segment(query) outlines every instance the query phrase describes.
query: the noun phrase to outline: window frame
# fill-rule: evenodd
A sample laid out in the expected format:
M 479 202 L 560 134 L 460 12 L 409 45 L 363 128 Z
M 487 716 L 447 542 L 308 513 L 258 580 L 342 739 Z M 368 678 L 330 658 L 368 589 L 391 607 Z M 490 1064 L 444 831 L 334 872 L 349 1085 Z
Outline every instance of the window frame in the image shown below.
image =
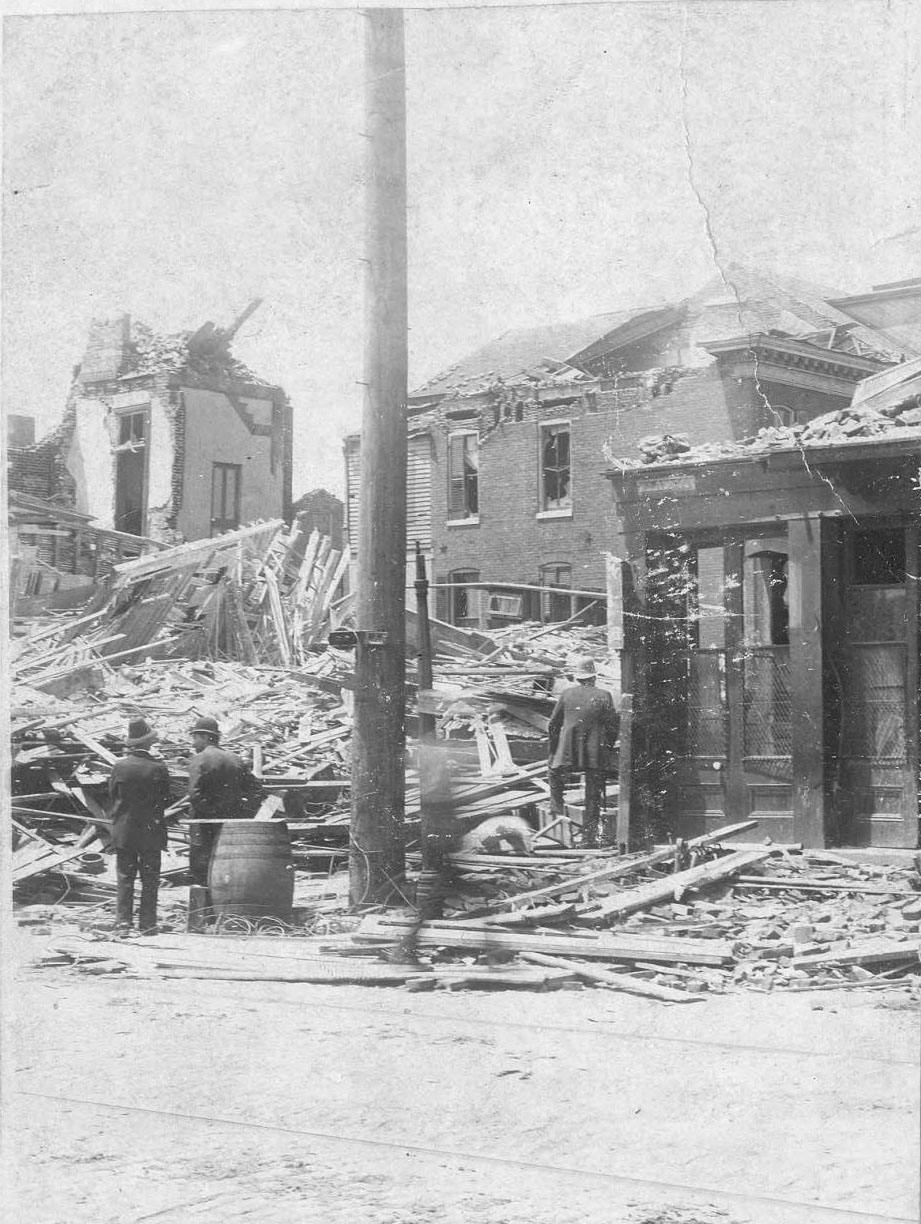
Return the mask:
M 553 589 L 540 591 L 540 604 L 541 622 L 545 624 L 562 623 L 571 618 L 574 612 L 574 605 L 576 597 L 568 593 L 572 586 L 572 563 L 567 561 L 542 563 L 538 570 L 538 583 L 539 587 L 556 588 L 567 594 L 556 594 Z M 565 601 L 566 607 L 565 616 L 554 617 L 554 603 L 560 611 Z M 565 575 L 565 582 L 561 578 L 561 570 Z M 552 572 L 555 581 L 549 580 Z
M 471 588 L 466 585 L 462 587 L 449 587 L 448 592 L 449 620 L 451 624 L 458 625 L 464 620 L 477 619 L 477 613 L 472 610 L 470 596 Z M 449 584 L 461 582 L 466 583 L 478 583 L 481 579 L 479 570 L 467 567 L 454 570 L 448 573 L 446 580 Z M 461 600 L 464 605 L 464 611 L 460 609 Z
M 114 408 L 114 415 L 117 426 L 117 435 L 112 447 L 115 465 L 113 496 L 113 511 L 115 515 L 116 530 L 120 529 L 116 524 L 121 521 L 124 529 L 123 516 L 118 515 L 119 460 L 124 455 L 141 453 L 143 468 L 141 476 L 141 495 L 139 511 L 139 529 L 136 534 L 140 536 L 146 535 L 148 522 L 149 475 L 151 449 L 149 443 L 151 423 L 150 399 Z M 130 438 L 122 443 L 121 437 L 125 422 L 140 418 L 143 425 L 143 437 L 139 439 Z
M 243 465 L 218 461 L 212 461 L 210 504 L 210 530 L 211 538 L 229 531 L 239 530 L 240 518 L 242 494 L 242 475 Z M 221 509 L 226 510 L 227 476 L 228 471 L 234 472 L 234 512 L 232 517 L 225 515 L 215 516 L 215 478 L 219 472 L 223 474 L 221 497 Z M 216 531 L 217 524 L 233 524 L 221 527 Z
M 573 434 L 571 418 L 561 418 L 538 422 L 538 519 L 569 518 L 573 515 L 574 498 L 573 487 Z M 546 441 L 551 435 L 550 430 L 556 430 L 558 434 L 565 432 L 568 439 L 568 463 L 565 469 L 568 473 L 567 500 L 569 504 L 548 506 L 546 473 L 551 470 L 557 473 L 565 470 L 561 467 L 549 469 L 544 460 Z
M 475 429 L 451 430 L 447 437 L 447 480 L 446 521 L 448 526 L 459 525 L 475 525 L 479 523 L 480 488 L 479 483 L 479 432 Z M 470 510 L 470 476 L 463 467 L 467 454 L 467 439 L 474 439 L 476 452 L 475 481 L 475 494 L 476 510 Z M 454 481 L 461 480 L 463 510 L 454 509 L 453 489 Z M 460 452 L 462 472 L 460 477 L 454 476 L 453 448 L 459 444 L 463 444 Z

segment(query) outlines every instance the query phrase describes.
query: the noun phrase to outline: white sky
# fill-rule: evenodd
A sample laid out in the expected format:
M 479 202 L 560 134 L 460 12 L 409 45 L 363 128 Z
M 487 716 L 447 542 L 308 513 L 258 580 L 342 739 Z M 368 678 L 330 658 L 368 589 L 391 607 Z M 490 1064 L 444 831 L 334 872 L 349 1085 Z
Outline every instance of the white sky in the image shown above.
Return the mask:
M 408 12 L 407 21 L 409 135 L 411 380 L 414 385 L 505 329 L 682 297 L 732 259 L 852 291 L 921 273 L 921 5 L 915 0 L 704 0 L 699 1 Z M 238 356 L 289 391 L 296 411 L 294 496 L 320 484 L 342 494 L 341 436 L 360 426 L 362 198 L 362 30 L 356 12 L 341 11 L 193 12 L 6 18 L 4 33 L 4 134 L 3 395 L 6 411 L 35 414 L 41 433 L 57 421 L 91 318 L 127 311 L 163 331 L 229 321 L 256 295 L 266 299 L 235 345 Z

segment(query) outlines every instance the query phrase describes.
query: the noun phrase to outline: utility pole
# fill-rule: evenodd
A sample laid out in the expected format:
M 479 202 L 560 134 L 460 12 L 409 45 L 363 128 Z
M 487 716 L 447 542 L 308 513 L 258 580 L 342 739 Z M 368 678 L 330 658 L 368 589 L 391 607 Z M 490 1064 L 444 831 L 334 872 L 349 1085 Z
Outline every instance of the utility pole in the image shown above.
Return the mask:
M 362 13 L 365 25 L 366 248 L 365 271 L 365 389 L 362 428 L 356 624 L 358 633 L 354 714 L 350 864 L 350 902 L 354 906 L 392 903 L 404 871 L 403 827 L 405 782 L 405 668 L 407 393 L 406 152 L 404 23 L 401 9 L 369 9 Z

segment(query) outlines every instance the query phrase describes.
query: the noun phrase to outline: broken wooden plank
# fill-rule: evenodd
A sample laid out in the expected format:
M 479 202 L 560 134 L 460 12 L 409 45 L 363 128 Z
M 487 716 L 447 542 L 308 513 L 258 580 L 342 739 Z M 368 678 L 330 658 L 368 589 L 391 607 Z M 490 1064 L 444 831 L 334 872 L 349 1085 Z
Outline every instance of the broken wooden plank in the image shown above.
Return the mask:
M 685 1003 L 704 1000 L 702 994 L 690 993 L 661 985 L 610 972 L 563 958 L 537 953 L 526 952 L 519 954 L 523 960 L 564 970 L 590 981 L 602 983 L 610 988 L 641 996 L 670 1002 Z
M 691 940 L 681 938 L 583 932 L 576 934 L 532 934 L 485 929 L 477 930 L 448 921 L 425 922 L 418 930 L 417 937 L 420 946 L 445 946 L 483 949 L 498 948 L 519 952 L 528 951 L 583 958 L 633 962 L 638 959 L 658 962 L 719 965 L 732 961 L 732 945 L 716 940 Z M 371 914 L 365 918 L 354 935 L 357 939 L 377 942 L 393 942 L 416 924 L 410 919 Z
M 699 887 L 733 876 L 747 867 L 764 860 L 771 852 L 769 848 L 762 847 L 748 851 L 736 851 L 724 857 L 631 889 L 619 895 L 580 906 L 577 911 L 581 920 L 592 924 L 614 920 L 664 901 L 678 900 L 687 889 Z
M 647 854 L 630 858 L 619 857 L 608 865 L 596 871 L 579 876 L 573 876 L 556 884 L 533 889 L 491 902 L 470 913 L 471 917 L 517 907 L 521 904 L 529 904 L 534 901 L 558 896 L 590 886 L 596 882 L 612 880 L 672 860 L 674 856 L 674 846 L 669 846 Z M 718 829 L 687 842 L 689 849 L 722 842 L 723 838 L 756 827 L 757 821 L 748 821 Z M 540 853 L 539 862 L 547 862 L 548 855 Z M 452 855 L 452 861 L 459 861 L 458 856 Z M 592 851 L 600 857 L 604 852 Z M 763 857 L 767 857 L 767 847 Z
M 874 882 L 856 881 L 825 881 L 796 876 L 786 877 L 768 877 L 741 875 L 735 883 L 736 887 L 765 888 L 771 890 L 789 890 L 818 892 L 857 893 L 884 896 L 907 896 L 921 899 L 921 895 L 918 891 L 899 887 L 886 887 Z
M 902 941 L 883 939 L 866 940 L 846 947 L 830 946 L 826 951 L 793 957 L 793 968 L 803 968 L 862 965 L 893 961 L 914 962 L 921 960 L 921 939 L 916 938 Z
M 267 552 L 269 538 L 274 536 L 283 525 L 283 520 L 277 519 L 251 525 L 215 538 L 188 542 L 165 550 L 116 565 L 113 570 L 120 580 L 132 582 L 144 577 L 172 570 L 178 563 L 197 562 L 216 551 L 225 551 L 240 544 L 247 544 L 258 551 L 261 544 Z

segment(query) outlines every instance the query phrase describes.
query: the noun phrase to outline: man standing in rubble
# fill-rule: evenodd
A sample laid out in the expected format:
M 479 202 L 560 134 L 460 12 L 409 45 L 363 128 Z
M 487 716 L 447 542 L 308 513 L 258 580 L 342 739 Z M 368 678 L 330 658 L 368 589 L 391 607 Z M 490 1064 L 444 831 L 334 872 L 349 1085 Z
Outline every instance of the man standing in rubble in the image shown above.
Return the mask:
M 220 747 L 220 729 L 216 719 L 201 716 L 193 726 L 191 736 L 195 753 L 189 763 L 189 794 L 192 816 L 195 820 L 222 821 L 249 817 L 255 814 L 261 787 L 250 770 L 237 755 Z M 210 861 L 220 824 L 194 824 L 190 825 L 190 872 L 196 884 L 207 886 Z
M 140 933 L 154 934 L 157 928 L 157 904 L 161 854 L 167 845 L 165 810 L 170 802 L 170 777 L 165 763 L 153 757 L 149 750 L 158 737 L 142 717 L 129 721 L 125 754 L 113 764 L 109 782 L 112 825 L 111 834 L 116 854 L 117 883 L 116 906 L 116 929 L 127 932 L 133 925 L 135 879 L 140 875 L 141 891 L 138 919 Z
M 564 816 L 564 786 L 568 772 L 581 771 L 584 776 L 584 809 L 582 845 L 587 848 L 597 847 L 599 818 L 604 791 L 605 774 L 613 765 L 613 752 L 619 732 L 619 717 L 610 693 L 595 686 L 596 670 L 592 658 L 575 659 L 572 675 L 576 683 L 561 693 L 549 722 L 549 778 L 553 816 Z M 604 828 L 603 841 L 608 845 L 613 839 L 611 830 Z

